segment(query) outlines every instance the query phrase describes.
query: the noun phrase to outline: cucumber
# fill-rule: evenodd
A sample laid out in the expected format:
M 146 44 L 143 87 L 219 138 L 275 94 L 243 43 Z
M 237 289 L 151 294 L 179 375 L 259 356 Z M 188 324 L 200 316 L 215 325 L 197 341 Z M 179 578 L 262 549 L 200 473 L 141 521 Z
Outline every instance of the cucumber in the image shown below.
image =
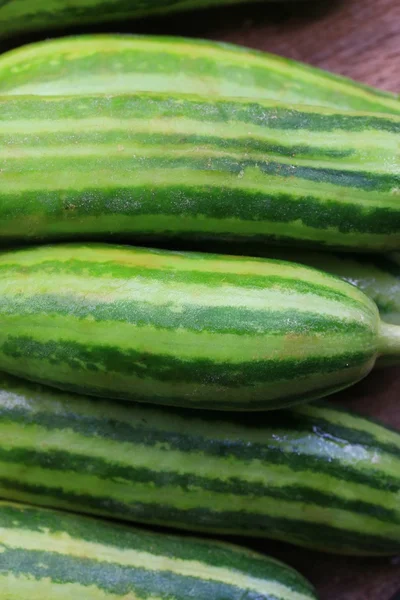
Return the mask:
M 295 249 L 288 247 L 271 247 L 236 244 L 213 244 L 213 252 L 216 253 L 258 257 L 270 259 L 275 259 L 303 264 L 337 276 L 362 290 L 366 294 L 375 302 L 379 310 L 381 317 L 385 322 L 400 325 L 400 254 L 393 253 L 385 255 L 362 253 L 317 252 L 312 250 L 300 249 Z M 198 250 L 198 248 L 192 246 L 192 250 Z
M 290 243 L 347 249 L 396 250 L 400 249 L 400 164 L 398 152 L 400 117 L 335 111 L 325 108 L 297 107 L 240 98 L 227 99 L 199 96 L 138 93 L 133 95 L 67 97 L 11 96 L 0 98 L 0 156 L 1 160 L 0 215 L 0 243 L 9 244 L 39 240 L 114 239 L 151 245 L 164 243 L 228 241 Z
M 242 96 L 298 104 L 320 105 L 340 109 L 400 114 L 400 103 L 398 97 L 307 65 L 275 55 L 247 49 L 230 44 L 175 37 L 120 35 L 82 35 L 29 44 L 0 56 L 0 94 L 39 94 L 46 95 L 106 93 L 129 93 L 137 91 L 168 92 L 175 93 L 177 89 L 193 94 L 227 96 Z
M 133 600 L 137 599 L 184 600 L 191 598 L 198 600 L 242 600 L 246 599 L 269 600 L 317 600 L 312 585 L 292 569 L 277 561 L 240 547 L 219 542 L 156 533 L 71 514 L 1 501 L 0 506 L 0 600 L 65 600 L 75 597 L 81 600 Z
M 376 303 L 383 321 L 394 324 L 400 325 L 400 262 L 390 255 L 386 256 L 378 255 L 317 252 L 304 250 L 298 251 L 288 248 L 270 249 L 269 252 L 256 247 L 252 253 L 251 248 L 241 248 L 240 254 L 261 256 L 300 263 L 319 269 L 338 276 L 361 289 L 365 293 Z M 396 355 L 379 357 L 376 363 L 378 367 L 394 366 L 400 364 L 400 356 Z M 230 249 L 225 247 L 225 253 Z
M 378 356 L 400 355 L 400 327 L 380 322 L 377 306 L 356 287 L 322 272 L 292 263 L 263 259 L 167 251 L 121 246 L 67 244 L 10 251 L 0 254 L 0 370 L 66 390 L 119 399 L 189 407 L 228 410 L 265 410 L 278 408 L 324 396 L 351 385 L 368 374 Z
M 364 555 L 387 555 L 400 553 L 400 434 L 328 402 L 265 414 L 241 414 L 183 410 L 74 396 L 1 375 L 0 380 L 0 491 L 2 498 L 132 521 L 217 534 L 273 538 L 327 552 Z
M 32 33 L 58 30 L 73 26 L 92 25 L 112 22 L 155 15 L 161 15 L 215 6 L 221 6 L 247 2 L 251 0 L 127 0 L 126 0 L 0 0 L 0 40 L 6 39 L 23 34 L 27 35 Z

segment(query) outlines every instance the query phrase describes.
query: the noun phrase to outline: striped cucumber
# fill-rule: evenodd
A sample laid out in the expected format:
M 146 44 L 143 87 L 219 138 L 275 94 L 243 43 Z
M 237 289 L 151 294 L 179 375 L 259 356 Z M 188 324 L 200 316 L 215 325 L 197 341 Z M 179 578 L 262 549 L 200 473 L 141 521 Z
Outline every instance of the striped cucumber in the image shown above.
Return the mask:
M 400 327 L 380 322 L 377 306 L 356 287 L 322 272 L 292 263 L 262 259 L 194 253 L 174 252 L 119 246 L 71 244 L 5 252 L 0 255 L 0 370 L 66 390 L 113 398 L 189 407 L 231 410 L 258 410 L 279 408 L 326 395 L 353 384 L 368 374 L 378 356 L 398 355 L 400 351 Z
M 349 283 L 358 287 L 374 301 L 378 308 L 382 321 L 400 326 L 400 254 L 392 253 L 387 255 L 346 253 L 318 252 L 311 250 L 295 250 L 289 247 L 276 247 L 254 246 L 243 244 L 217 244 L 213 243 L 213 252 L 225 253 L 237 255 L 260 257 L 288 261 L 312 267 L 339 277 Z M 400 364 L 400 355 L 395 354 L 377 358 L 376 367 L 396 366 Z
M 304 249 L 294 249 L 290 247 L 268 247 L 256 245 L 236 244 L 217 244 L 213 243 L 213 253 L 229 254 L 259 257 L 299 263 L 334 275 L 358 287 L 375 302 L 379 310 L 381 317 L 385 322 L 400 325 L 400 254 L 394 253 L 383 255 L 363 253 L 318 252 Z M 199 250 L 196 247 L 192 245 L 192 250 Z
M 253 256 L 261 256 L 300 263 L 319 269 L 338 276 L 361 289 L 365 293 L 375 302 L 379 310 L 381 317 L 385 322 L 400 325 L 400 261 L 396 261 L 395 256 L 367 255 L 362 255 L 342 253 L 320 253 L 313 251 L 297 251 L 287 248 L 280 248 L 267 250 L 263 249 L 254 249 Z M 378 358 L 376 365 L 380 367 L 400 365 L 400 355 L 387 356 Z M 250 248 L 242 248 L 240 253 L 252 255 Z
M 244 96 L 259 99 L 270 99 L 288 103 L 318 105 L 341 109 L 400 114 L 400 102 L 397 96 L 387 93 L 289 59 L 229 44 L 182 38 L 124 35 L 83 35 L 34 43 L 11 51 L 0 56 L 0 94 L 41 94 L 45 95 L 107 93 L 129 93 L 137 91 L 174 92 L 178 89 L 192 94 L 227 96 Z
M 249 2 L 250 0 L 131 0 L 0 0 L 0 40 L 23 34 L 27 35 L 36 32 L 53 31 L 73 26 L 91 25 L 121 21 L 132 18 L 138 18 L 155 15 L 161 15 L 215 6 L 221 6 Z
M 400 117 L 335 111 L 325 108 L 289 106 L 240 98 L 227 99 L 185 95 L 139 93 L 134 95 L 65 97 L 9 96 L 0 99 L 0 240 L 3 244 L 38 240 L 90 238 L 123 240 L 151 244 L 223 240 L 253 242 L 276 242 L 370 250 L 395 250 L 400 248 L 400 161 L 398 152 Z
M 68 600 L 75 597 L 81 600 L 187 600 L 191 598 L 198 600 L 317 600 L 313 587 L 294 570 L 277 561 L 240 547 L 219 542 L 155 533 L 80 516 L 18 504 L 0 502 L 0 600 Z
M 267 414 L 240 414 L 182 410 L 73 396 L 1 375 L 0 383 L 0 493 L 3 498 L 127 520 L 204 532 L 273 538 L 329 552 L 366 555 L 400 554 L 400 434 L 331 404 L 315 404 Z
M 241 96 L 276 99 L 281 101 L 380 112 L 400 113 L 400 102 L 394 95 L 370 88 L 352 81 L 276 55 L 249 50 L 230 44 L 180 38 L 124 35 L 82 35 L 33 43 L 0 56 L 0 94 L 82 94 L 113 91 L 120 93 L 136 91 L 175 92 L 178 86 L 188 92 L 209 95 Z M 272 250 L 268 256 L 303 263 L 336 274 L 364 290 L 376 303 L 384 320 L 400 325 L 400 271 L 389 258 L 323 254 L 310 251 Z M 267 256 L 265 249 L 258 248 L 255 255 Z M 249 254 L 249 247 L 243 247 L 240 253 Z

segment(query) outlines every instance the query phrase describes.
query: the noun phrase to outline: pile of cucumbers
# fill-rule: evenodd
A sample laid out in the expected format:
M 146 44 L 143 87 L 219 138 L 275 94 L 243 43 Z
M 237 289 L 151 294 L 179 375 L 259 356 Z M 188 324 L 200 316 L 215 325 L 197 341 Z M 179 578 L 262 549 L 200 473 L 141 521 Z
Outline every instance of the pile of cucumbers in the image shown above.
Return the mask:
M 289 60 L 224 44 L 179 38 L 105 34 L 69 37 L 30 44 L 0 55 L 0 600 L 65 600 L 74 596 L 82 600 L 316 600 L 316 591 L 301 575 L 276 560 L 222 541 L 178 535 L 163 528 L 210 534 L 261 537 L 283 541 L 324 552 L 370 556 L 400 554 L 400 433 L 341 408 L 336 401 L 318 400 L 362 380 L 373 368 L 400 363 L 400 100 L 394 96 Z M 25 2 L 0 3 L 0 21 L 5 33 L 51 29 L 60 18 L 64 23 L 101 21 L 112 14 L 107 2 L 77 2 L 66 19 L 57 2 Z M 210 3 L 154 2 L 150 13 Z M 145 9 L 119 1 L 114 17 L 143 14 Z M 128 522 L 156 526 L 158 532 L 134 527 Z

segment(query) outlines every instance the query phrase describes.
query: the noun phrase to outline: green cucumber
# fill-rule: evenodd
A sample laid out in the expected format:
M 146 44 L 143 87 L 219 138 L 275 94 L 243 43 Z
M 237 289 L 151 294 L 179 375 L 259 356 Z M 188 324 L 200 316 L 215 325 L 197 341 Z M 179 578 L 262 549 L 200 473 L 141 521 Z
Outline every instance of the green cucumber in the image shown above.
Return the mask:
M 188 92 L 209 95 L 241 96 L 276 99 L 280 101 L 330 106 L 338 108 L 400 113 L 400 102 L 392 95 L 275 55 L 244 49 L 234 45 L 180 38 L 124 35 L 83 35 L 33 43 L 0 56 L 0 94 L 82 94 L 113 91 L 119 93 L 136 91 L 175 92 L 178 86 Z M 257 248 L 254 256 L 268 256 L 303 263 L 337 275 L 359 287 L 375 301 L 384 321 L 400 325 L 400 271 L 392 260 L 380 257 L 365 257 L 361 255 L 331 254 L 308 251 L 272 250 L 268 253 L 264 248 Z M 240 254 L 252 254 L 248 246 L 240 248 Z M 222 245 L 222 251 L 227 252 L 229 248 Z
M 41 94 L 45 95 L 101 93 L 129 93 L 137 91 L 174 92 L 178 89 L 188 93 L 210 96 L 244 96 L 259 99 L 271 99 L 286 103 L 318 105 L 341 109 L 400 114 L 400 102 L 396 96 L 298 62 L 271 54 L 251 50 L 229 44 L 174 37 L 119 35 L 83 35 L 39 42 L 18 48 L 0 56 L 0 94 Z
M 400 355 L 400 328 L 380 321 L 376 305 L 359 289 L 325 273 L 298 264 L 263 259 L 155 250 L 122 246 L 71 244 L 4 252 L 0 257 L 0 370 L 66 390 L 120 399 L 189 407 L 229 410 L 269 410 L 324 396 L 351 385 L 368 374 L 378 356 Z
M 275 259 L 293 262 L 312 267 L 339 277 L 349 283 L 358 287 L 374 301 L 378 308 L 382 321 L 400 326 L 400 254 L 392 253 L 387 255 L 346 253 L 318 252 L 311 250 L 295 250 L 289 247 L 270 247 L 235 244 L 217 244 L 213 243 L 213 252 Z M 385 367 L 400 365 L 400 355 L 395 354 L 377 358 L 376 367 Z M 198 250 L 192 244 L 192 250 Z
M 65 600 L 75 597 L 81 600 L 187 600 L 191 598 L 198 600 L 317 600 L 312 585 L 292 569 L 280 562 L 240 547 L 219 542 L 156 533 L 76 515 L 1 501 L 0 506 L 0 600 Z
M 328 552 L 364 555 L 387 555 L 400 553 L 400 434 L 328 402 L 265 414 L 240 414 L 182 410 L 74 396 L 1 375 L 0 384 L 0 495 L 10 500 L 144 523 L 217 534 L 272 538 Z
M 132 0 L 0 0 L 0 40 L 23 34 L 27 35 L 36 32 L 53 31 L 73 26 L 92 25 L 157 15 L 171 14 L 181 11 L 186 11 L 215 6 L 221 6 L 249 2 L 249 0 Z
M 400 164 L 398 152 L 400 117 L 335 111 L 325 108 L 291 106 L 239 98 L 225 99 L 200 96 L 139 93 L 132 95 L 110 96 L 101 95 L 73 97 L 9 96 L 0 99 L 0 243 L 7 244 L 39 240 L 114 239 L 154 245 L 165 243 L 227 241 L 296 243 L 315 246 L 370 250 L 396 250 L 400 248 Z
M 375 302 L 379 310 L 381 317 L 385 322 L 400 325 L 400 254 L 393 253 L 385 255 L 362 253 L 319 252 L 303 249 L 294 249 L 290 247 L 276 247 L 254 246 L 242 244 L 217 244 L 213 243 L 213 253 L 240 255 L 282 260 L 306 265 L 337 276 L 362 290 L 366 294 Z M 191 250 L 199 250 L 195 245 Z
M 400 262 L 390 255 L 385 256 L 379 255 L 316 252 L 303 250 L 297 251 L 289 248 L 269 249 L 269 253 L 263 248 L 256 248 L 252 253 L 250 248 L 240 248 L 240 254 L 251 255 L 295 262 L 313 267 L 335 275 L 358 287 L 376 303 L 383 321 L 400 326 Z M 400 365 L 400 355 L 390 355 L 378 358 L 376 365 L 380 367 Z M 225 248 L 226 253 L 230 248 Z

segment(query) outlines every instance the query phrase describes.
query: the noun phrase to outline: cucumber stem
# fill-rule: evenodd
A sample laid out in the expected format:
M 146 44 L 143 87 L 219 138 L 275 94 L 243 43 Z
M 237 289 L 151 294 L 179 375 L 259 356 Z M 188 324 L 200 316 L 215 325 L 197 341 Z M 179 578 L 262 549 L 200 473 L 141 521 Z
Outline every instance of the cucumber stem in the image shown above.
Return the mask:
M 400 326 L 387 323 L 381 322 L 380 326 L 379 345 L 379 353 L 382 355 L 400 356 Z

